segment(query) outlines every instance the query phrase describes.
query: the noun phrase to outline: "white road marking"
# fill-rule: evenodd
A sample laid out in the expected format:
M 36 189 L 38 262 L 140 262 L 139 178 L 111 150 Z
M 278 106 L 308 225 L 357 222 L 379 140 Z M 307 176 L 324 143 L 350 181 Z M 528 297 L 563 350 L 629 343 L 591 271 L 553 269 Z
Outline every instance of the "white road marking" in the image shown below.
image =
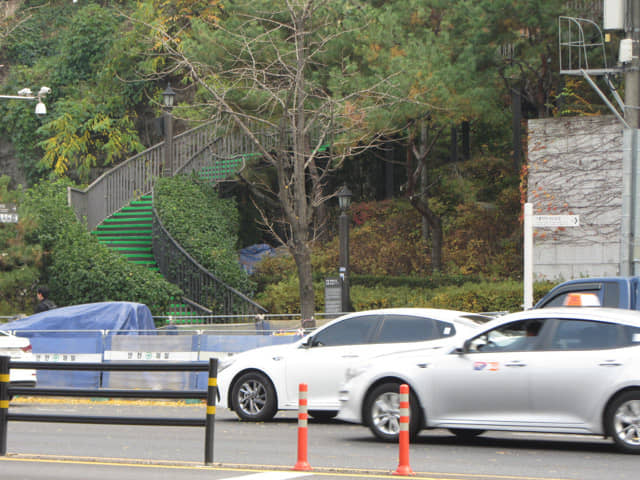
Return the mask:
M 311 473 L 289 472 L 264 472 L 262 473 L 250 474 L 237 477 L 229 477 L 229 480 L 285 480 L 297 478 L 307 476 L 314 475 Z

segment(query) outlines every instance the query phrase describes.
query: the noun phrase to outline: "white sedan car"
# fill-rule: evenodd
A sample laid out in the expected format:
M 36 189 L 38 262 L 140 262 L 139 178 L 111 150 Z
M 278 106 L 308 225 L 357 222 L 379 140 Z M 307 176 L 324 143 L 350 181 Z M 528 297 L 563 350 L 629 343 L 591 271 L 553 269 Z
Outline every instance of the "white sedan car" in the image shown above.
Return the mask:
M 9 356 L 14 361 L 34 361 L 31 344 L 28 338 L 15 336 L 5 331 L 0 330 L 0 356 Z M 10 369 L 10 385 L 17 386 L 34 387 L 36 384 L 36 371 L 31 369 Z
M 366 362 L 350 369 L 341 391 L 341 409 L 337 418 L 369 426 L 374 436 L 391 442 L 398 438 L 399 425 L 398 386 L 406 383 L 410 388 L 410 434 L 415 435 L 423 428 L 444 428 L 461 437 L 473 437 L 487 430 L 588 434 L 610 437 L 623 452 L 640 453 L 640 311 L 597 308 L 549 308 L 510 314 L 490 322 L 447 351 L 391 356 Z
M 302 382 L 308 385 L 308 407 L 310 415 L 316 418 L 330 418 L 336 415 L 339 407 L 339 388 L 344 379 L 347 368 L 355 361 L 391 352 L 417 348 L 441 348 L 459 334 L 467 334 L 489 319 L 487 316 L 457 311 L 433 309 L 404 308 L 375 310 L 352 313 L 335 319 L 299 340 L 289 344 L 257 348 L 230 357 L 220 362 L 217 381 L 220 395 L 220 406 L 231 408 L 241 419 L 257 421 L 269 420 L 280 410 L 294 410 L 298 408 L 299 386 Z

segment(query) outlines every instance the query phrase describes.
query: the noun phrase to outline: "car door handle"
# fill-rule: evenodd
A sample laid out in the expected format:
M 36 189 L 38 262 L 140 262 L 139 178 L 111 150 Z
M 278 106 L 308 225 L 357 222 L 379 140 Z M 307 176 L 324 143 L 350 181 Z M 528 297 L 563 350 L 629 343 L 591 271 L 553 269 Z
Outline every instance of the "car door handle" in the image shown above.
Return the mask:
M 599 363 L 599 366 L 609 367 L 613 367 L 622 366 L 622 363 L 614 360 L 610 360 Z
M 514 362 L 510 363 L 505 363 L 505 366 L 508 367 L 523 367 L 528 366 L 524 363 L 517 362 Z
M 341 358 L 359 358 L 359 355 L 355 354 L 346 354 L 341 356 L 343 357 Z

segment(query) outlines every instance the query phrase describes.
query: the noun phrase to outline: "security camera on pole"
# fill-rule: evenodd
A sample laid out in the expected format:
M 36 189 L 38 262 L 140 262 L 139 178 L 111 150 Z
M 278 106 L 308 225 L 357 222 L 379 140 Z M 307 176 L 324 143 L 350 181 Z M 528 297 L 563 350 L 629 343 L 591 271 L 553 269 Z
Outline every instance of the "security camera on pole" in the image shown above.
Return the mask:
M 46 106 L 43 101 L 43 99 L 47 94 L 51 93 L 51 88 L 44 86 L 40 88 L 37 94 L 34 95 L 31 89 L 27 88 L 24 88 L 18 91 L 18 95 L 0 95 L 0 98 L 4 99 L 23 100 L 38 100 L 35 108 L 35 114 L 38 116 L 43 116 L 47 114 L 47 110 Z

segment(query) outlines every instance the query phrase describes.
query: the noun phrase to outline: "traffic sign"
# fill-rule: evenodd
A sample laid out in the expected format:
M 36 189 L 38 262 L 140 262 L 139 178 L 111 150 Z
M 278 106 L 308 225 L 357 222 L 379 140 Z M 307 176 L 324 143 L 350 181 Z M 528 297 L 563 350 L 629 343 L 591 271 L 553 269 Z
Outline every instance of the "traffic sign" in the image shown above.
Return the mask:
M 532 227 L 575 227 L 580 226 L 579 215 L 532 215 Z

